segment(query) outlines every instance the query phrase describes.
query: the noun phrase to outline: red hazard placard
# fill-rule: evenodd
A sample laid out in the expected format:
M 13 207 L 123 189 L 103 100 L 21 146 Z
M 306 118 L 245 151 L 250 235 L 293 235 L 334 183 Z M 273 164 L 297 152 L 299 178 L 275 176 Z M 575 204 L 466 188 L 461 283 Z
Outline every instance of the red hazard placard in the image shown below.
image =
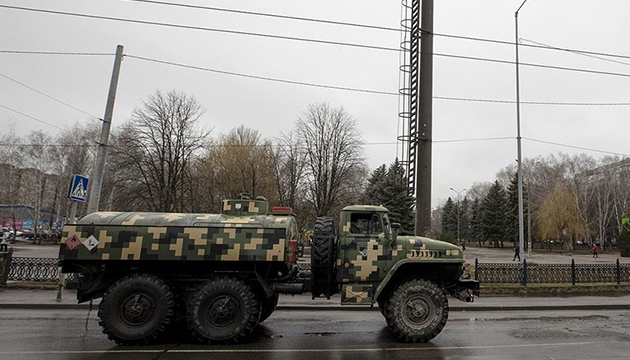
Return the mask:
M 69 238 L 65 241 L 65 245 L 66 244 L 68 249 L 72 250 L 76 247 L 81 244 L 80 240 L 79 239 L 76 235 L 73 235 L 73 236 Z

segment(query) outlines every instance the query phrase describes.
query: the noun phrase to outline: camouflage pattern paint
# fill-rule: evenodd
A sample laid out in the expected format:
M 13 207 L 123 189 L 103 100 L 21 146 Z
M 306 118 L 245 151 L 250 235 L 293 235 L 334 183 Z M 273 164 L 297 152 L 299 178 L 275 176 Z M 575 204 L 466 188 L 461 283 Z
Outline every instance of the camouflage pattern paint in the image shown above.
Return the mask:
M 388 226 L 386 217 L 387 209 L 381 206 L 367 206 L 355 205 L 344 208 L 341 215 L 338 233 L 338 251 L 339 255 L 336 262 L 337 270 L 337 280 L 345 288 L 345 284 L 368 283 L 376 285 L 383 280 L 394 266 L 402 262 L 427 263 L 451 263 L 464 264 L 464 253 L 455 245 L 423 237 L 409 236 L 397 236 L 395 241 L 392 240 L 393 234 Z M 374 226 L 360 234 L 352 222 L 353 214 L 364 214 L 362 217 L 367 218 L 365 214 L 370 214 L 369 218 Z M 371 231 L 379 228 L 378 232 Z
M 373 285 L 357 284 L 343 284 L 341 292 L 341 305 L 372 305 L 373 301 L 372 301 L 374 289 Z
M 75 237 L 82 243 L 93 235 L 99 243 L 90 250 L 87 246 L 80 245 L 72 249 L 62 243 L 59 258 L 65 260 L 176 260 L 199 261 L 270 261 L 285 262 L 288 255 L 288 243 L 291 238 L 298 236 L 296 220 L 293 216 L 258 215 L 236 216 L 221 214 L 146 213 L 145 213 L 98 212 L 87 215 L 76 225 L 64 225 L 62 241 Z M 260 209 L 267 212 L 268 208 L 248 207 L 247 212 Z

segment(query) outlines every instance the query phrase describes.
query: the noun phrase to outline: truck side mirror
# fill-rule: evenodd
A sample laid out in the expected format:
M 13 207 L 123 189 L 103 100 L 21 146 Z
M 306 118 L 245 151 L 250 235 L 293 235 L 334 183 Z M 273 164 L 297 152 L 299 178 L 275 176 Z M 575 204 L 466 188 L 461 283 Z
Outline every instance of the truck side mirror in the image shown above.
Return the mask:
M 396 222 L 394 222 L 391 224 L 392 232 L 392 237 L 390 240 L 390 245 L 393 245 L 396 241 L 398 234 L 399 231 L 401 227 L 401 224 Z

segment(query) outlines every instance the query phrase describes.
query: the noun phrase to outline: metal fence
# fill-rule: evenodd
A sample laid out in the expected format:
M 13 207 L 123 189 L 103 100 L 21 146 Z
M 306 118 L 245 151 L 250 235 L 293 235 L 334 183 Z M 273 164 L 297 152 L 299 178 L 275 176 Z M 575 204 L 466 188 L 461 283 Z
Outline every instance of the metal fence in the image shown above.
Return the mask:
M 14 257 L 11 258 L 8 280 L 19 281 L 59 281 L 59 274 L 58 259 L 54 258 L 42 258 L 20 257 Z
M 620 264 L 618 259 L 616 263 L 608 264 L 576 264 L 573 259 L 570 264 L 528 264 L 526 260 L 522 263 L 479 263 L 477 259 L 475 261 L 475 279 L 483 283 L 527 284 L 530 283 L 569 283 L 574 285 L 580 283 L 615 283 L 630 282 L 630 264 Z
M 620 264 L 618 259 L 616 263 L 608 264 L 577 264 L 573 261 L 569 264 L 537 264 L 524 262 L 520 263 L 480 263 L 475 258 L 475 279 L 483 283 L 513 284 L 544 283 L 566 284 L 591 283 L 625 283 L 630 282 L 630 264 Z M 59 281 L 58 258 L 41 258 L 15 257 L 11 258 L 8 280 L 19 281 Z M 298 264 L 300 271 L 310 271 L 310 263 Z

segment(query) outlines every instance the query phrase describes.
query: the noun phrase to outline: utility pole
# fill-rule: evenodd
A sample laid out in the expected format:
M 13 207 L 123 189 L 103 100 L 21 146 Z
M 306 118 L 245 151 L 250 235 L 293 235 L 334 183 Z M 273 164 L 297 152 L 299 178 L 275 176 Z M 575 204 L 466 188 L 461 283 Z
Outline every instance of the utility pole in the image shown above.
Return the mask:
M 519 256 L 522 264 L 524 261 L 524 221 L 523 198 L 522 154 L 521 143 L 520 114 L 520 90 L 519 63 L 518 30 L 518 13 L 527 1 L 528 0 L 524 0 L 520 7 L 519 7 L 515 13 L 515 37 L 516 59 L 516 94 L 517 116 L 517 156 L 518 166 L 517 171 L 518 185 L 518 199 L 519 221 Z
M 112 118 L 117 88 L 120 69 L 123 56 L 123 45 L 118 45 L 117 47 L 107 102 L 100 141 L 94 167 L 94 171 L 91 179 L 92 183 L 88 200 L 87 213 L 98 212 L 105 163 Z
M 417 156 L 416 199 L 416 216 L 415 233 L 418 237 L 427 235 L 431 229 L 431 201 L 432 151 L 432 124 L 433 46 L 433 32 L 434 0 L 422 0 L 421 30 L 419 98 L 419 105 L 417 109 L 419 124 L 417 131 Z

